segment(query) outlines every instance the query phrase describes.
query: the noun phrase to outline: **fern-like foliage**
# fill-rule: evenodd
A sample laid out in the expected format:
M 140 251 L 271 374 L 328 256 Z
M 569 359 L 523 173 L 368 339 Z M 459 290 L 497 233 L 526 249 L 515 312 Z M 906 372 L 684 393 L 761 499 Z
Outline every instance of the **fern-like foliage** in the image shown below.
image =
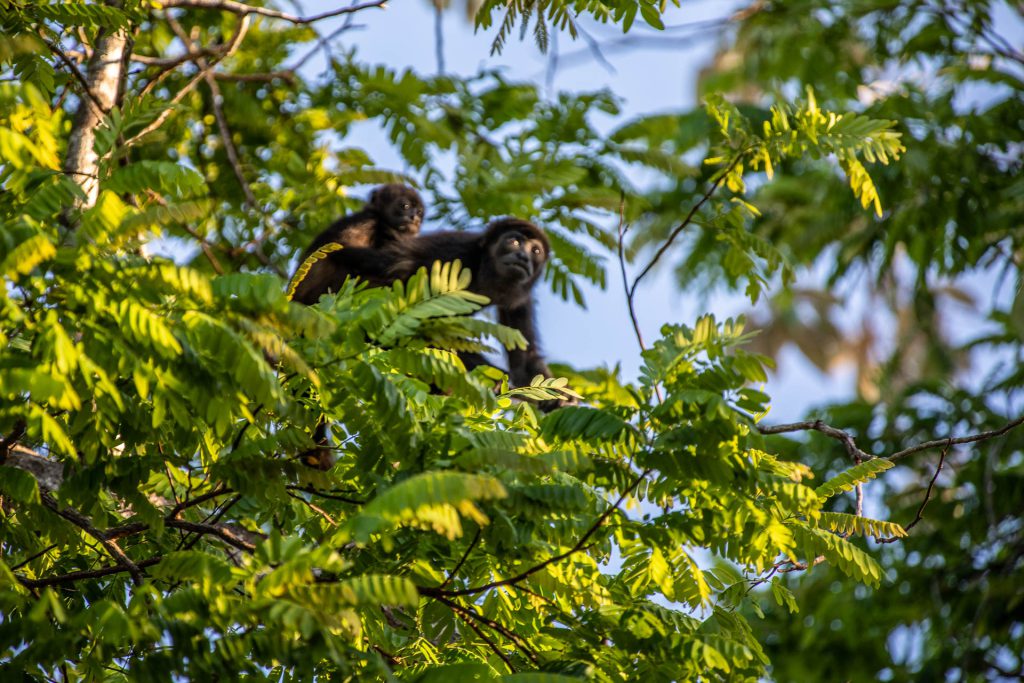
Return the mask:
M 436 317 L 462 315 L 474 312 L 489 302 L 487 298 L 471 292 L 467 289 L 473 275 L 467 270 L 462 269 L 459 261 L 448 263 L 434 262 L 428 278 L 426 270 L 422 269 L 404 284 L 397 282 L 392 286 L 396 297 L 391 304 L 383 308 L 377 322 L 374 336 L 379 343 L 386 346 L 394 345 L 400 338 L 411 336 L 417 330 L 423 320 Z
M 666 10 L 667 3 L 650 0 L 546 0 L 512 0 L 506 3 L 495 0 L 485 0 L 475 16 L 478 28 L 489 28 L 493 22 L 493 14 L 499 11 L 504 13 L 499 24 L 498 32 L 492 43 L 492 54 L 501 52 L 518 23 L 520 27 L 520 38 L 524 37 L 529 28 L 531 18 L 535 21 L 534 34 L 537 46 L 543 52 L 547 51 L 549 23 L 558 30 L 567 31 L 573 39 L 579 35 L 575 17 L 585 14 L 603 23 L 612 22 L 621 23 L 624 31 L 628 31 L 639 13 L 647 25 L 660 30 L 665 28 L 660 15 Z
M 820 556 L 841 570 L 847 576 L 871 585 L 879 585 L 883 575 L 882 570 L 875 559 L 859 548 L 840 536 L 821 530 L 793 524 L 793 531 L 799 547 L 809 563 Z
M 830 498 L 842 492 L 851 490 L 856 486 L 872 479 L 882 472 L 890 469 L 894 466 L 892 462 L 883 458 L 875 458 L 861 463 L 830 479 L 815 489 L 816 493 L 824 499 Z
M 847 513 L 833 512 L 821 512 L 817 517 L 820 525 L 845 536 L 854 534 L 862 536 L 872 536 L 877 539 L 890 538 L 901 538 L 906 537 L 907 533 L 902 526 L 897 523 L 867 518 Z
M 372 501 L 350 522 L 349 532 L 357 538 L 365 539 L 371 533 L 401 524 L 412 525 L 430 529 L 451 539 L 461 536 L 464 531 L 459 516 L 465 516 L 479 524 L 487 524 L 487 518 L 474 503 L 478 501 L 504 498 L 507 494 L 505 487 L 496 479 L 480 475 L 471 475 L 453 472 L 437 472 L 418 475 L 387 490 Z

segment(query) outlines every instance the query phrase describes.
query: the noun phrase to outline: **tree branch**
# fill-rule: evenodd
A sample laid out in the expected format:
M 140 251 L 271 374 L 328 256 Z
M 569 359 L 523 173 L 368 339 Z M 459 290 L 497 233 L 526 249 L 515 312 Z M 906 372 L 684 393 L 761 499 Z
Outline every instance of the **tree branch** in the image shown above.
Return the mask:
M 93 526 L 90 520 L 76 510 L 69 508 L 61 509 L 56 500 L 47 492 L 41 490 L 40 498 L 43 505 L 79 528 L 98 541 L 112 558 L 116 560 L 122 568 L 130 573 L 136 586 L 143 582 L 143 576 L 140 569 L 117 545 L 113 540 L 108 539 L 104 533 Z
M 914 519 L 903 529 L 908 531 L 919 523 L 923 518 L 923 512 L 930 500 L 937 478 L 942 470 L 944 465 L 945 459 L 951 444 L 951 440 L 947 440 L 947 446 L 941 451 L 939 461 L 932 477 L 929 482 L 924 498 L 916 513 Z
M 233 0 L 167 0 L 162 4 L 166 8 L 184 8 L 213 9 L 230 12 L 241 16 L 258 15 L 281 20 L 300 25 L 309 24 L 333 17 L 357 12 L 368 9 L 377 8 L 386 9 L 387 0 L 375 0 L 366 3 L 339 8 L 319 14 L 306 17 L 302 17 L 268 8 L 249 5 Z
M 487 646 L 505 663 L 511 673 L 516 673 L 516 670 L 511 661 L 501 648 L 492 640 L 471 620 L 464 614 L 458 610 L 454 610 L 456 615 L 474 631 L 480 639 L 484 641 Z
M 3 465 L 7 460 L 9 454 L 14 446 L 24 435 L 27 428 L 27 424 L 25 418 L 19 418 L 15 423 L 11 432 L 0 439 L 0 465 Z
M 202 69 L 170 100 L 170 104 L 176 104 L 195 88 L 201 80 L 205 80 L 207 71 L 213 69 L 219 62 L 233 54 L 237 50 L 248 30 L 250 23 L 250 15 L 242 15 L 235 33 L 219 57 L 208 62 L 207 69 Z M 124 146 L 129 147 L 139 141 L 162 125 L 175 109 L 169 106 L 152 122 L 141 131 L 125 142 Z M 148 91 L 144 89 L 143 95 Z
M 928 441 L 887 456 L 889 460 L 898 460 L 914 453 L 935 448 L 977 442 L 997 437 L 1007 433 L 1024 423 L 1024 415 L 997 429 L 984 432 L 974 435 Z
M 628 294 L 628 298 L 632 300 L 639 282 L 646 276 L 683 230 L 689 226 L 696 214 L 711 197 L 729 174 L 745 156 L 745 150 L 737 153 L 735 157 L 725 169 L 720 172 L 710 187 L 692 208 L 682 222 L 674 229 L 665 242 L 658 250 L 652 259 L 634 280 Z
M 478 527 L 476 534 L 460 559 L 449 575 L 438 587 L 440 589 L 444 589 L 455 577 L 468 558 L 472 551 L 480 540 L 483 529 Z
M 444 597 L 437 597 L 436 599 L 446 605 L 457 613 L 467 616 L 487 626 L 503 636 L 524 653 L 534 664 L 539 666 L 540 662 L 536 655 L 531 649 L 527 641 L 499 622 L 483 615 L 470 608 L 461 605 Z
M 237 494 L 217 509 L 206 517 L 200 526 L 207 527 L 212 527 L 217 524 L 222 517 L 226 514 L 229 509 L 239 502 L 242 498 L 242 494 Z M 184 538 L 177 548 L 188 550 L 194 547 L 203 537 L 204 533 L 197 533 L 194 537 L 188 540 L 186 543 Z
M 583 535 L 575 545 L 567 551 L 554 556 L 512 577 L 478 586 L 459 590 L 446 590 L 438 588 L 418 587 L 419 594 L 434 598 L 476 595 L 494 588 L 515 584 L 542 570 L 549 565 L 556 563 L 578 552 L 584 548 L 590 538 L 619 507 L 623 502 L 653 470 L 645 469 L 636 478 L 621 494 L 614 504 L 605 511 Z
M 235 548 L 250 554 L 255 551 L 255 545 L 244 540 L 223 526 L 213 523 L 196 523 L 177 519 L 165 520 L 165 526 L 180 529 L 200 535 L 213 535 Z
M 86 579 L 97 578 L 127 571 L 130 569 L 122 564 L 98 569 L 76 571 L 61 575 L 36 579 L 31 579 L 24 577 L 17 577 L 20 584 L 32 589 L 77 582 Z M 154 565 L 163 560 L 162 556 L 157 556 L 140 561 L 134 565 L 138 568 L 146 568 Z
M 891 461 L 896 461 L 914 453 L 935 448 L 948 448 L 952 446 L 989 440 L 1005 434 L 1024 423 L 1024 414 L 997 429 L 961 437 L 952 437 L 927 441 L 886 456 L 874 456 L 860 449 L 849 433 L 826 424 L 820 420 L 813 420 L 770 426 L 756 426 L 761 435 L 770 435 L 809 430 L 818 431 L 829 437 L 841 441 L 852 458 L 859 458 L 864 461 L 882 457 Z
M 871 460 L 874 456 L 861 450 L 856 444 L 853 438 L 849 433 L 826 424 L 820 420 L 809 420 L 800 422 L 769 426 L 758 425 L 757 429 L 763 435 L 772 435 L 800 431 L 817 431 L 841 442 L 852 459 Z

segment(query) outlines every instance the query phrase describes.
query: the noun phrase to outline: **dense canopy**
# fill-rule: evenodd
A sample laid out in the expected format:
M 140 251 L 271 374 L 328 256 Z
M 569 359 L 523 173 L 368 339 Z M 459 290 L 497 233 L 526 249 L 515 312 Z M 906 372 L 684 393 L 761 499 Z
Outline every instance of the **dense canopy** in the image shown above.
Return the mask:
M 1024 675 L 1024 443 L 1020 232 L 1024 211 L 1021 9 L 1014 4 L 907 0 L 755 2 L 719 22 L 721 49 L 702 75 L 699 109 L 626 117 L 611 91 L 554 93 L 487 69 L 468 77 L 368 63 L 344 47 L 346 21 L 371 21 L 382 0 L 306 14 L 295 3 L 226 0 L 0 1 L 0 639 L 3 680 L 368 680 L 649 681 L 1014 680 Z M 519 216 L 545 227 L 553 252 L 540 287 L 583 305 L 583 283 L 625 290 L 641 359 L 639 376 L 567 364 L 521 388 L 491 367 L 467 370 L 458 353 L 523 347 L 520 333 L 474 314 L 486 305 L 461 263 L 439 264 L 387 289 L 347 283 L 311 307 L 289 300 L 289 278 L 312 237 L 386 181 L 419 186 L 434 221 L 453 229 L 478 229 L 496 216 Z M 484 0 L 467 6 L 497 51 L 528 33 L 543 52 L 557 31 L 590 41 L 589 25 L 666 30 L 688 7 L 650 0 Z M 853 362 L 857 394 L 788 425 L 772 421 L 769 372 L 781 350 L 795 347 L 823 373 Z M 742 291 L 756 307 L 749 318 L 704 314 L 642 338 L 634 307 L 653 268 L 673 268 L 684 291 Z M 368 122 L 386 134 L 406 172 L 379 167 L 354 132 Z M 336 463 L 324 472 L 302 462 L 320 423 L 329 424 Z M 578 398 L 580 402 L 545 413 L 538 402 Z M 327 59 L 324 75 L 309 67 L 311 56 Z

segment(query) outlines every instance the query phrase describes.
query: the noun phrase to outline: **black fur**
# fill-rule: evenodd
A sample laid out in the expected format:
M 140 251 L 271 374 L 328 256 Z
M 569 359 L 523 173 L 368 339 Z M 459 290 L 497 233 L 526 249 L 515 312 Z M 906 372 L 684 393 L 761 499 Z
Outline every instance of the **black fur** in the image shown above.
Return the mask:
M 304 253 L 300 264 L 313 252 L 330 243 L 337 243 L 346 248 L 382 249 L 392 244 L 408 240 L 418 236 L 424 215 L 424 204 L 418 192 L 412 188 L 398 183 L 378 186 L 371 194 L 369 200 L 362 210 L 341 218 L 318 235 Z M 296 288 L 293 297 L 295 301 L 307 304 L 316 303 L 323 294 L 337 290 L 347 277 L 356 273 L 337 261 L 322 259 L 317 261 Z
M 400 184 L 388 184 L 377 187 L 371 192 L 369 200 L 362 210 L 341 218 L 318 235 L 303 254 L 300 264 L 318 249 L 332 242 L 340 244 L 347 249 L 365 250 L 373 253 L 390 245 L 413 239 L 419 234 L 425 211 L 422 199 L 416 189 Z M 337 290 L 349 276 L 358 272 L 345 266 L 345 262 L 322 259 L 315 263 L 294 291 L 293 300 L 309 305 L 316 303 L 323 294 Z M 326 424 L 320 421 L 314 432 L 315 447 L 300 454 L 300 460 L 305 464 L 316 469 L 327 470 L 333 466 L 334 458 L 327 445 Z
M 406 280 L 421 267 L 429 268 L 434 261 L 450 262 L 458 259 L 473 275 L 470 290 L 488 297 L 498 309 L 498 319 L 500 323 L 519 330 L 530 344 L 526 350 L 509 351 L 509 375 L 514 386 L 526 386 L 535 375 L 552 376 L 540 351 L 538 334 L 535 326 L 532 288 L 541 275 L 550 253 L 549 241 L 541 228 L 525 220 L 514 218 L 504 218 L 491 222 L 483 232 L 440 231 L 420 236 L 414 239 L 393 242 L 377 250 L 356 248 L 340 250 L 327 255 L 337 268 L 360 277 L 376 286 L 385 286 L 396 280 Z M 463 354 L 462 358 L 469 368 L 488 363 L 480 354 Z

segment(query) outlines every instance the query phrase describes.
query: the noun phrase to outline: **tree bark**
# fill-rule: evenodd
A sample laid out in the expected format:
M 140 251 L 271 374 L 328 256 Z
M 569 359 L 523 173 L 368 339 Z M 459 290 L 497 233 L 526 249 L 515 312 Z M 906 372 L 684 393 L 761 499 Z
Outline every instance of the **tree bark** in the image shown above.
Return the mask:
M 86 197 L 80 206 L 85 207 L 92 206 L 97 201 L 99 186 L 99 158 L 94 148 L 97 128 L 106 114 L 117 104 L 126 72 L 126 65 L 131 49 L 130 31 L 123 28 L 110 32 L 105 32 L 98 37 L 85 76 L 89 92 L 83 93 L 70 136 L 64 167 L 65 172 L 82 187 Z

